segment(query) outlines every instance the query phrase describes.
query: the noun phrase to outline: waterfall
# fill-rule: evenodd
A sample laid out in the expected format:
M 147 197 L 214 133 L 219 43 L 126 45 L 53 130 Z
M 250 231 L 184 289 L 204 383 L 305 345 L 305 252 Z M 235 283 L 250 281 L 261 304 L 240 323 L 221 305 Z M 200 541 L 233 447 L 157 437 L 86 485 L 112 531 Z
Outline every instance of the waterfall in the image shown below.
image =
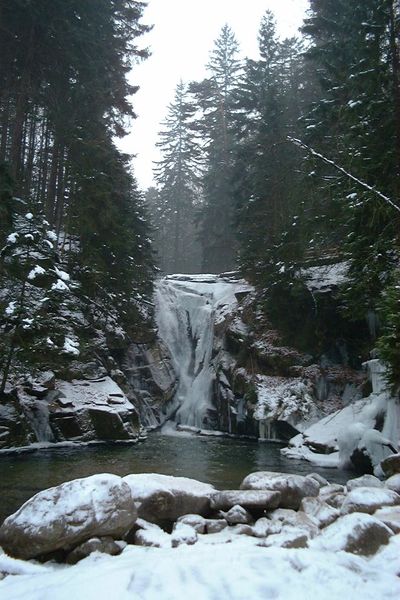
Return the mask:
M 214 313 L 214 297 L 211 283 L 192 281 L 184 281 L 167 278 L 158 283 L 156 291 L 157 321 L 160 336 L 168 347 L 171 353 L 175 370 L 179 380 L 178 387 L 174 398 L 167 408 L 169 419 L 177 423 L 200 428 L 208 428 L 207 413 L 212 408 L 211 397 L 213 374 L 211 363 L 213 339 Z

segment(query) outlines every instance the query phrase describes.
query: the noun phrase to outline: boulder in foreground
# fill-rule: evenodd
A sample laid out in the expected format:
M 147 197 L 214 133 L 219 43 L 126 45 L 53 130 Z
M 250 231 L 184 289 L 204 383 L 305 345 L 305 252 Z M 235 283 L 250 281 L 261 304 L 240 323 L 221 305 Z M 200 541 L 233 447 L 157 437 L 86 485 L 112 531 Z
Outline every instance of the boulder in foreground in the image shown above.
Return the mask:
M 137 513 L 129 487 L 118 475 L 102 474 L 81 479 L 77 479 L 43 491 L 32 497 L 15 513 L 7 518 L 0 528 L 0 544 L 7 553 L 18 558 L 29 559 L 41 556 L 60 549 L 68 550 L 92 537 L 109 536 L 117 539 L 123 537 L 135 521 Z

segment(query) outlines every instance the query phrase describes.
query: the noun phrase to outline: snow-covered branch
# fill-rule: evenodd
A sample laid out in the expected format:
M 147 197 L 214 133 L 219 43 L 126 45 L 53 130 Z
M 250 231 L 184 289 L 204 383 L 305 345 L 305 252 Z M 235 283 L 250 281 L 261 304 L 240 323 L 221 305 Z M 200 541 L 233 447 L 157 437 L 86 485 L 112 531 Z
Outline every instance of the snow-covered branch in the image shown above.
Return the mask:
M 292 137 L 291 136 L 287 136 L 288 141 L 300 147 L 308 152 L 308 153 L 334 168 L 359 185 L 365 189 L 371 192 L 377 196 L 390 205 L 397 211 L 400 212 L 400 207 L 390 198 L 378 190 L 353 175 L 347 171 L 342 167 L 320 153 L 316 151 L 311 147 L 306 144 L 300 140 Z

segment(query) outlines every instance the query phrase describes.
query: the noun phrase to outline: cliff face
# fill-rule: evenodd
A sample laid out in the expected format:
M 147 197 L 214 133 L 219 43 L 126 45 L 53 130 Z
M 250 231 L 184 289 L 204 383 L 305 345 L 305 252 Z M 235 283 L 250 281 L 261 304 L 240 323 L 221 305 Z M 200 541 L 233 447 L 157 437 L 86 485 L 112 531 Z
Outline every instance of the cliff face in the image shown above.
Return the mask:
M 120 339 L 118 350 L 106 348 L 110 353 L 106 360 L 87 363 L 72 362 L 62 373 L 62 378 L 51 372 L 39 372 L 35 378 L 27 377 L 7 392 L 0 402 L 0 449 L 4 450 L 43 443 L 104 441 L 108 442 L 137 441 L 145 427 L 150 428 L 158 426 L 163 419 L 161 412 L 164 405 L 173 397 L 177 379 L 167 350 L 159 339 L 150 344 L 122 344 Z M 111 353 L 119 359 L 119 364 Z

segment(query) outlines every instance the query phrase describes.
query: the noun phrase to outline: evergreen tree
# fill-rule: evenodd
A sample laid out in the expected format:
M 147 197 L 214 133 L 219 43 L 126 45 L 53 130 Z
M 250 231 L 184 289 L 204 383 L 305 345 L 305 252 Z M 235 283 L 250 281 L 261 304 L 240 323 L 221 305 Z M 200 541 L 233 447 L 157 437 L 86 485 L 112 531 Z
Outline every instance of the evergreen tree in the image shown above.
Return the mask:
M 155 174 L 155 179 L 159 187 L 158 217 L 161 217 L 163 234 L 158 240 L 163 244 L 158 248 L 162 270 L 166 272 L 195 272 L 199 270 L 199 249 L 196 242 L 195 212 L 201 198 L 200 179 L 202 157 L 200 144 L 193 126 L 195 108 L 189 97 L 185 84 L 181 82 L 177 85 L 174 101 L 169 105 L 167 117 L 163 123 L 163 129 L 159 135 L 160 140 L 157 145 L 160 149 L 162 157 L 156 165 Z
M 242 110 L 240 143 L 238 147 L 235 172 L 235 194 L 237 206 L 237 227 L 240 244 L 240 262 L 245 274 L 260 286 L 270 285 L 273 272 L 282 272 L 282 264 L 299 260 L 298 213 L 304 187 L 299 174 L 300 168 L 299 159 L 294 150 L 286 143 L 286 135 L 295 133 L 301 108 L 299 93 L 302 81 L 302 61 L 300 55 L 300 45 L 296 39 L 280 41 L 276 33 L 275 20 L 271 12 L 267 11 L 262 20 L 259 33 L 259 60 L 248 60 L 240 94 L 240 105 Z
M 196 94 L 198 106 L 203 114 L 197 126 L 205 143 L 206 164 L 203 182 L 204 190 L 204 202 L 200 215 L 200 239 L 203 250 L 203 271 L 220 272 L 235 267 L 236 245 L 233 225 L 234 207 L 232 188 L 232 173 L 234 149 L 236 137 L 237 92 L 241 69 L 241 64 L 238 58 L 239 47 L 233 32 L 228 25 L 225 25 L 216 41 L 207 66 L 210 77 L 200 83 L 192 85 L 192 91 Z

